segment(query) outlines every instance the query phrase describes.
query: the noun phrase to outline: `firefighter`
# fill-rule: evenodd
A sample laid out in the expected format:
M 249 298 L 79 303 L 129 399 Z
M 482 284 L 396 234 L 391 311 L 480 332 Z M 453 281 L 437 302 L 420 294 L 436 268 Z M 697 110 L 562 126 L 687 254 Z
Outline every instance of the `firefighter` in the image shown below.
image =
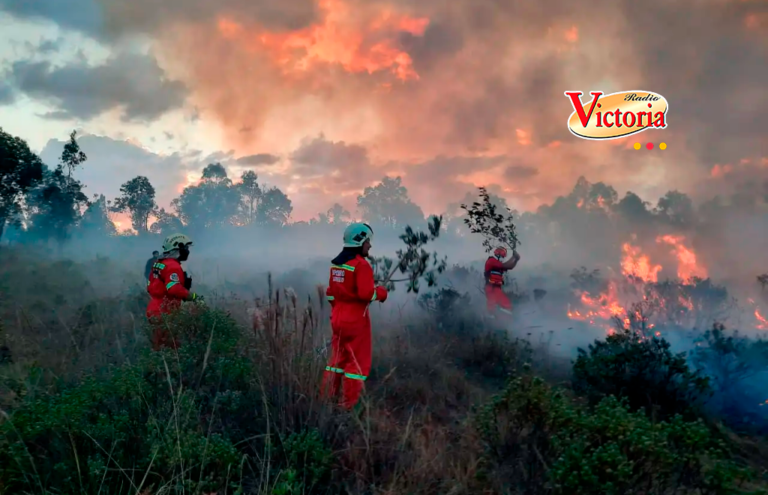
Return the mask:
M 153 328 L 152 345 L 154 351 L 164 347 L 178 348 L 178 344 L 170 334 L 163 321 L 162 316 L 170 313 L 181 306 L 182 301 L 202 301 L 202 297 L 190 291 L 191 285 L 191 278 L 182 270 L 181 263 L 187 260 L 192 242 L 188 237 L 182 234 L 175 234 L 166 238 L 163 244 L 163 253 L 153 265 L 149 284 L 147 289 L 151 299 L 147 307 L 146 314 Z
M 506 262 L 502 260 L 507 257 L 507 249 L 503 247 L 497 247 L 494 251 L 493 255 L 487 259 L 484 272 L 486 285 L 485 290 L 488 314 L 491 318 L 495 318 L 498 311 L 508 316 L 512 313 L 512 306 L 509 299 L 502 289 L 504 282 L 504 273 L 515 268 L 520 259 L 520 255 L 515 251 L 513 251 L 513 256 Z
M 331 261 L 329 284 L 325 294 L 331 305 L 331 323 L 332 329 L 331 356 L 325 371 L 322 389 L 323 394 L 327 397 L 338 397 L 340 387 L 344 393 L 340 405 L 346 409 L 352 409 L 358 401 L 371 367 L 372 352 L 371 333 L 371 323 L 368 308 L 371 303 L 377 301 L 383 303 L 388 295 L 386 288 L 374 285 L 373 269 L 366 259 L 371 248 L 373 232 L 369 224 L 355 223 L 346 228 L 343 237 L 343 249 L 339 255 Z
M 147 280 L 148 286 L 150 281 L 153 267 L 157 260 L 159 256 L 159 251 L 153 251 L 151 259 L 148 259 L 145 265 L 145 277 Z

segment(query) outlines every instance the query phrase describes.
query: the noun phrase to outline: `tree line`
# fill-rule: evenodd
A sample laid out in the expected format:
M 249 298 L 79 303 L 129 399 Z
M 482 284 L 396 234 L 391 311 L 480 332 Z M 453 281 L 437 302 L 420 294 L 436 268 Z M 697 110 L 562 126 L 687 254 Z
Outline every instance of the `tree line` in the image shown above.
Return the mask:
M 178 198 L 173 200 L 168 210 L 157 205 L 155 189 L 147 177 L 138 176 L 122 184 L 119 196 L 109 201 L 102 193 L 87 197 L 82 183 L 73 176 L 76 170 L 87 165 L 87 155 L 78 145 L 76 132 L 72 131 L 55 168 L 44 164 L 23 139 L 8 134 L 0 128 L 0 238 L 19 241 L 53 241 L 62 243 L 74 235 L 91 236 L 166 234 L 184 229 L 191 231 L 228 228 L 340 225 L 352 221 L 353 215 L 337 203 L 308 222 L 291 222 L 293 207 L 290 198 L 278 188 L 262 185 L 255 171 L 247 170 L 236 180 L 229 178 L 226 168 L 217 162 L 207 165 L 198 184 L 187 186 Z M 562 241 L 593 244 L 595 239 L 607 239 L 617 235 L 673 229 L 679 231 L 696 230 L 724 219 L 733 209 L 748 210 L 766 201 L 762 196 L 741 191 L 731 197 L 716 197 L 695 207 L 690 197 L 678 191 L 670 191 L 653 206 L 630 191 L 621 200 L 615 189 L 603 183 L 591 183 L 581 177 L 570 193 L 529 213 L 512 212 L 522 238 L 532 243 L 537 237 L 546 244 Z M 377 185 L 365 188 L 357 199 L 358 216 L 378 228 L 402 230 L 404 226 L 425 223 L 425 213 L 409 197 L 400 177 L 384 177 Z M 443 214 L 446 233 L 462 236 L 468 234 L 460 205 L 477 200 L 476 194 L 468 193 L 464 200 L 450 205 Z M 132 232 L 119 232 L 110 218 L 110 213 L 124 213 L 130 217 Z M 491 193 L 491 199 L 502 211 L 508 206 L 503 198 Z

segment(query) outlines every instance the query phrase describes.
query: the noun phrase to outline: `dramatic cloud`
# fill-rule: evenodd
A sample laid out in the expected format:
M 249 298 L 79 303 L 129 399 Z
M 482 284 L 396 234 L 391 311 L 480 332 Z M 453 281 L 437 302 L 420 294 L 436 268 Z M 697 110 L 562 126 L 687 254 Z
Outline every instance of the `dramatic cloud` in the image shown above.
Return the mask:
M 264 153 L 260 153 L 258 154 L 250 155 L 242 157 L 237 160 L 237 164 L 242 165 L 258 166 L 261 165 L 272 165 L 278 162 L 280 158 L 275 155 Z
M 106 61 L 103 65 L 92 66 L 82 61 L 56 68 L 49 62 L 16 61 L 11 66 L 9 79 L 22 92 L 33 98 L 49 102 L 57 109 L 46 116 L 57 119 L 90 119 L 115 108 L 121 108 L 123 121 L 133 121 L 152 120 L 170 110 L 181 107 L 187 91 L 182 83 L 167 80 L 154 59 L 146 56 L 125 53 L 121 53 Z
M 629 0 L 595 0 L 587 10 L 580 4 L 558 0 L 531 2 L 523 0 L 223 0 L 215 3 L 204 0 L 81 0 L 65 9 L 52 0 L 33 2 L 0 0 L 0 8 L 25 18 L 44 17 L 108 43 L 125 35 L 148 35 L 163 69 L 189 89 L 189 100 L 204 121 L 217 123 L 222 128 L 223 147 L 245 157 L 268 149 L 289 158 L 290 170 L 274 178 L 289 186 L 291 194 L 304 194 L 323 205 L 386 175 L 401 175 L 413 198 L 431 212 L 455 200 L 474 185 L 495 183 L 514 206 L 529 208 L 567 192 L 579 176 L 611 184 L 621 192 L 628 189 L 650 199 L 676 187 L 695 196 L 708 190 L 714 165 L 736 167 L 743 159 L 758 163 L 768 155 L 768 102 L 763 93 L 768 74 L 768 17 L 764 2 L 728 0 L 633 2 Z M 103 84 L 91 68 L 86 98 L 53 67 L 22 62 L 15 72 L 30 75 L 21 89 L 32 96 L 54 100 L 63 115 L 92 115 L 112 106 L 125 105 L 127 116 L 150 118 L 180 104 L 184 88 L 165 83 L 157 66 L 145 90 L 125 90 L 146 84 L 135 68 L 110 72 L 125 75 L 130 85 Z M 564 90 L 613 92 L 633 89 L 657 91 L 669 100 L 668 128 L 609 142 L 583 142 L 567 132 L 566 121 L 572 110 Z M 634 141 L 669 144 L 666 150 L 632 150 Z M 766 169 L 758 166 L 753 172 L 767 179 Z M 326 138 L 302 139 L 323 134 Z

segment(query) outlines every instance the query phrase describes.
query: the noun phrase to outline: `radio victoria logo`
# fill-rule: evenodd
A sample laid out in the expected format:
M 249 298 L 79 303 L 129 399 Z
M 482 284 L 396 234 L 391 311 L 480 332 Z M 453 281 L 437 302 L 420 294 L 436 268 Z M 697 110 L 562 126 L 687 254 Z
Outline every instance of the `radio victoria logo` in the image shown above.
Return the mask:
M 567 122 L 568 129 L 577 137 L 590 140 L 601 140 L 616 139 L 645 131 L 649 129 L 663 129 L 667 127 L 666 115 L 669 105 L 666 99 L 660 94 L 646 91 L 631 91 L 615 93 L 603 96 L 603 92 L 595 91 L 591 92 L 593 99 L 584 105 L 581 100 L 582 92 L 576 91 L 565 91 L 565 96 L 569 98 L 574 110 Z

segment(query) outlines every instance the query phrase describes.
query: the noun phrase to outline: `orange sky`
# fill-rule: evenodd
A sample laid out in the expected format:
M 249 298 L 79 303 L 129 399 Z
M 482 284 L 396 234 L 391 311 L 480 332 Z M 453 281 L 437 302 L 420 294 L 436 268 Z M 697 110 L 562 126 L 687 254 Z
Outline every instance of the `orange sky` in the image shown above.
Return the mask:
M 152 50 L 170 77 L 180 80 L 190 89 L 190 104 L 221 130 L 222 145 L 237 157 L 260 153 L 278 154 L 281 162 L 256 169 L 262 177 L 290 192 L 299 219 L 309 217 L 338 199 L 351 209 L 357 192 L 386 175 L 401 174 L 413 198 L 428 211 L 438 211 L 476 185 L 497 185 L 514 207 L 531 209 L 569 190 L 580 175 L 652 198 L 677 187 L 691 194 L 713 191 L 712 180 L 721 179 L 745 159 L 752 162 L 751 173 L 765 173 L 758 165 L 768 154 L 764 131 L 768 115 L 763 83 L 768 79 L 768 30 L 762 1 L 665 1 L 595 0 L 589 8 L 562 0 L 531 2 L 523 0 L 223 0 L 215 3 L 202 0 L 101 0 L 111 34 L 143 33 L 152 40 Z M 565 124 L 572 110 L 565 90 L 614 92 L 636 89 L 659 92 L 669 101 L 668 128 L 609 142 L 585 142 L 570 134 Z M 633 142 L 667 142 L 667 150 L 633 150 Z

